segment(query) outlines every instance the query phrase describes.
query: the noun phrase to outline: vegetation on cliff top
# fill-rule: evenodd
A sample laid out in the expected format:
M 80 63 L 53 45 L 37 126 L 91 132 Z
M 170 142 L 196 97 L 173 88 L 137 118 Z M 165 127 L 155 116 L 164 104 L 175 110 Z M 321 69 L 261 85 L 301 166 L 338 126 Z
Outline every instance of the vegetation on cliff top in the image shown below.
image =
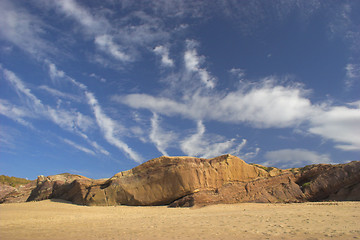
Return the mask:
M 30 180 L 29 180 L 22 178 L 12 177 L 14 176 L 10 177 L 5 175 L 0 175 L 0 183 L 9 185 L 14 187 L 19 185 L 23 185 L 28 183 L 32 181 Z

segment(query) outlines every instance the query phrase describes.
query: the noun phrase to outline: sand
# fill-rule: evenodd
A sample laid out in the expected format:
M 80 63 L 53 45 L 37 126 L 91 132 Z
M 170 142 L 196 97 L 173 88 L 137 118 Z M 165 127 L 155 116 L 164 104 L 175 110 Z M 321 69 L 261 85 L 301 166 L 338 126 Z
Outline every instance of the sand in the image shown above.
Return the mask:
M 96 207 L 80 206 L 61 201 L 47 200 L 39 202 L 4 204 L 0 205 L 0 240 L 10 239 L 14 240 L 23 239 L 135 239 L 310 239 L 360 239 L 360 202 L 299 203 L 295 204 L 268 204 L 250 203 L 226 205 L 217 205 L 200 208 L 169 208 L 165 206 L 153 207 L 132 207 L 126 206 L 104 207 Z

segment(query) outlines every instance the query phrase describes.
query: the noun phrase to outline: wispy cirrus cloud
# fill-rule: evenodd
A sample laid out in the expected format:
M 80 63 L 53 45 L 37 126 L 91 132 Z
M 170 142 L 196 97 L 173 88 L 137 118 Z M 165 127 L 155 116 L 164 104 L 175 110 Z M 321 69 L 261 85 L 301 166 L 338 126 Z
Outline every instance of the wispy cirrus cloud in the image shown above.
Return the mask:
M 167 148 L 175 141 L 176 141 L 176 137 L 177 137 L 175 133 L 171 131 L 165 131 L 161 126 L 161 122 L 159 117 L 158 114 L 154 113 L 152 118 L 151 119 L 151 128 L 149 136 L 150 140 L 154 143 L 159 152 L 166 156 L 170 156 L 169 155 L 166 151 Z
M 101 77 L 94 73 L 91 73 L 89 76 L 93 78 L 98 79 L 100 82 L 105 83 L 107 80 L 105 78 Z
M 57 69 L 56 65 L 48 60 L 46 58 L 45 62 L 48 66 L 48 72 L 51 79 L 51 80 L 55 82 L 56 81 L 59 79 L 63 78 L 65 75 L 66 74 L 62 71 Z
M 236 68 L 231 68 L 229 72 L 234 76 L 239 79 L 243 79 L 245 76 L 245 71 L 244 69 Z
M 95 154 L 96 156 L 95 152 L 89 149 L 74 142 L 68 139 L 63 139 L 64 142 L 73 147 L 81 151 L 94 156 Z
M 143 11 L 139 10 L 129 12 L 123 16 L 111 22 L 104 16 L 95 12 L 90 9 L 86 8 L 74 0 L 54 1 L 55 10 L 69 18 L 75 20 L 75 24 L 80 25 L 83 33 L 90 36 L 99 52 L 93 54 L 93 61 L 103 64 L 105 66 L 119 66 L 106 59 L 110 57 L 120 63 L 125 64 L 135 61 L 141 54 L 139 49 L 145 49 L 149 47 L 155 42 L 164 41 L 169 38 L 168 32 L 163 30 L 163 22 L 155 16 L 149 15 Z
M 114 59 L 123 62 L 127 62 L 132 61 L 132 57 L 124 52 L 124 47 L 116 43 L 114 39 L 114 35 L 108 33 L 113 32 L 112 27 L 108 20 L 100 15 L 96 16 L 88 9 L 73 0 L 65 0 L 63 1 L 57 1 L 53 2 L 56 10 L 64 15 L 69 18 L 75 20 L 75 22 L 82 27 L 81 29 L 84 34 L 91 36 L 94 40 L 93 42 L 98 49 L 108 56 L 110 56 Z M 98 60 L 105 63 L 106 61 L 105 57 L 97 56 Z
M 109 152 L 107 151 L 96 142 L 89 139 L 89 137 L 84 133 L 88 128 L 94 124 L 93 120 L 89 117 L 81 113 L 74 110 L 69 111 L 64 109 L 56 109 L 42 103 L 20 79 L 12 72 L 1 67 L 5 78 L 14 88 L 24 100 L 26 104 L 25 110 L 11 106 L 6 102 L 2 101 L 1 103 L 4 107 L 1 111 L 2 114 L 25 125 L 29 125 L 25 118 L 33 117 L 34 118 L 44 117 L 66 130 L 71 131 L 80 136 L 84 139 L 99 152 L 109 156 Z M 133 160 L 140 163 L 142 162 L 142 157 L 133 150 L 124 142 L 117 137 L 117 129 L 121 128 L 119 124 L 105 114 L 94 95 L 88 91 L 86 86 L 69 77 L 64 72 L 63 78 L 65 78 L 83 90 L 87 101 L 94 113 L 96 122 L 104 134 L 104 138 L 110 143 L 126 153 Z M 76 143 L 71 145 L 75 146 Z M 87 153 L 91 153 L 88 150 Z M 78 147 L 79 150 L 82 150 Z
M 32 114 L 29 110 L 20 106 L 16 106 L 12 104 L 6 100 L 0 99 L 0 114 L 1 114 L 25 126 L 31 127 L 32 128 L 33 127 L 31 123 L 28 121 L 23 118 L 34 117 Z
M 112 36 L 108 35 L 100 35 L 95 38 L 95 42 L 99 49 L 103 51 L 113 57 L 114 59 L 119 60 L 123 62 L 127 62 L 132 61 L 132 57 L 124 52 L 123 47 L 115 43 Z
M 98 125 L 102 131 L 104 135 L 104 138 L 111 144 L 115 146 L 127 154 L 130 158 L 139 163 L 142 163 L 143 160 L 141 156 L 127 145 L 126 143 L 119 139 L 116 135 L 116 131 L 119 127 L 116 121 L 115 121 L 106 115 L 103 111 L 97 100 L 94 95 L 90 92 L 87 91 L 85 94 L 88 100 L 88 103 L 91 107 L 93 111 Z
M 206 68 L 202 68 L 201 65 L 204 61 L 205 56 L 199 56 L 195 47 L 198 43 L 192 40 L 187 40 L 186 42 L 187 48 L 184 54 L 184 59 L 185 67 L 188 73 L 197 75 L 202 83 L 208 88 L 213 89 L 215 86 L 215 78 L 210 74 Z
M 62 128 L 71 131 L 75 128 L 80 129 L 85 131 L 94 124 L 91 118 L 79 112 L 74 110 L 70 111 L 63 109 L 55 109 L 48 105 L 42 103 L 42 101 L 33 94 L 30 88 L 27 87 L 23 81 L 19 78 L 11 71 L 1 67 L 0 69 L 3 73 L 4 79 L 7 80 L 14 89 L 25 104 L 23 108 L 27 109 L 27 111 L 22 113 L 31 113 L 28 115 L 24 115 L 21 117 L 30 117 L 35 118 L 44 117 L 49 120 L 56 124 Z
M 209 137 L 205 135 L 206 130 L 205 126 L 202 121 L 197 121 L 197 129 L 195 133 L 186 138 L 180 142 L 180 147 L 182 151 L 186 154 L 190 156 L 197 156 L 207 158 L 209 158 L 221 155 L 227 153 L 239 154 L 240 150 L 245 146 L 247 140 L 243 140 L 242 144 L 237 144 L 235 139 L 226 140 L 222 137 L 217 135 L 213 135 Z
M 350 90 L 355 83 L 360 83 L 360 63 L 358 64 L 348 63 L 345 68 L 346 72 L 345 85 L 348 90 Z
M 102 132 L 104 137 L 108 142 L 124 152 L 133 160 L 140 163 L 142 162 L 142 157 L 132 149 L 124 142 L 117 136 L 119 131 L 122 127 L 119 123 L 106 115 L 103 110 L 93 93 L 88 90 L 87 86 L 66 75 L 66 73 L 58 69 L 54 63 L 48 62 L 49 66 L 53 66 L 52 68 L 56 72 L 61 72 L 61 77 L 66 80 L 70 82 L 79 88 L 84 93 L 87 103 L 93 111 L 95 118 L 97 124 Z M 106 155 L 109 155 L 109 152 L 102 147 L 98 145 L 95 141 L 91 141 L 88 136 L 82 133 L 77 133 L 82 137 L 98 151 Z M 51 71 L 48 73 L 51 74 Z
M 94 148 L 96 152 L 101 153 L 107 156 L 111 155 L 110 154 L 105 148 L 100 145 L 95 141 L 91 140 L 87 135 L 82 132 L 78 131 L 75 132 L 81 137 L 89 144 Z
M 47 42 L 43 37 L 46 33 L 47 26 L 43 23 L 41 19 L 34 15 L 33 15 L 23 8 L 19 6 L 13 1 L 4 0 L 0 2 L 0 15 L 2 16 L 0 19 L 0 38 L 4 39 L 9 42 L 13 44 L 25 52 L 29 53 L 37 58 L 42 58 L 49 53 L 56 52 L 56 49 Z
M 58 9 L 62 12 L 68 17 L 70 17 L 74 19 L 84 27 L 84 31 L 89 32 L 87 33 L 93 34 L 104 33 L 110 27 L 108 21 L 100 16 L 94 16 L 84 7 L 78 4 L 76 1 L 72 0 L 64 0 L 62 1 L 55 1 L 54 3 L 58 8 Z
M 71 94 L 59 91 L 60 90 L 54 89 L 46 85 L 42 85 L 38 88 L 46 92 L 55 97 L 60 98 L 67 99 L 72 101 L 79 102 L 81 101 L 81 98 L 78 96 Z
M 174 66 L 174 62 L 169 56 L 169 50 L 168 48 L 164 46 L 159 45 L 155 47 L 153 51 L 154 51 L 155 54 L 161 57 L 161 65 L 164 67 L 172 67 Z

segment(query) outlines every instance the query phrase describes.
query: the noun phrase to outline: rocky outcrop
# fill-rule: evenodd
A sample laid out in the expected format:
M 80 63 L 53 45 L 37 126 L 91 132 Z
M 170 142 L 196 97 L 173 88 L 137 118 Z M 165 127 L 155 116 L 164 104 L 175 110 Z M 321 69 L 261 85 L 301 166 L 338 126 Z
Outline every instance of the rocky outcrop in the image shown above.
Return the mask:
M 35 187 L 26 201 L 38 201 L 48 199 L 56 198 L 65 200 L 73 202 L 77 204 L 81 204 L 85 205 L 86 203 L 84 200 L 87 193 L 89 187 L 96 185 L 98 183 L 103 183 L 105 180 L 95 180 L 79 175 L 64 173 L 65 174 L 54 175 L 46 177 L 41 175 L 37 179 L 36 189 Z
M 55 198 L 66 200 L 80 205 L 135 205 L 139 206 L 164 205 L 179 207 L 225 203 L 254 202 L 293 202 L 335 200 L 360 200 L 360 162 L 334 165 L 326 164 L 311 165 L 303 168 L 285 170 L 257 165 L 251 165 L 232 155 L 225 155 L 210 159 L 187 157 L 162 157 L 153 159 L 127 171 L 121 172 L 108 179 L 100 180 L 94 180 L 79 175 L 67 174 L 52 175 L 47 177 L 39 176 L 37 180 L 21 187 L 15 188 L 0 186 L 0 202 L 36 201 Z
M 308 201 L 340 200 L 360 200 L 360 161 L 354 161 L 349 163 L 334 165 L 326 164 L 310 165 L 299 169 L 295 175 L 297 184 L 301 186 L 304 193 Z
M 26 202 L 29 197 L 32 191 L 36 186 L 36 182 L 34 181 L 27 184 L 15 186 L 11 186 L 6 184 L 0 184 L 0 203 L 9 203 Z
M 264 178 L 269 177 L 269 173 L 262 169 L 245 163 L 243 160 L 231 155 L 225 155 L 211 159 L 207 159 L 186 157 L 162 157 L 150 160 L 128 171 L 122 172 L 115 175 L 102 185 L 91 187 L 85 201 L 90 205 L 113 205 L 117 204 L 134 205 L 166 205 L 171 203 L 175 200 L 200 190 L 211 190 L 216 189 L 228 183 L 243 181 L 245 182 L 259 178 Z

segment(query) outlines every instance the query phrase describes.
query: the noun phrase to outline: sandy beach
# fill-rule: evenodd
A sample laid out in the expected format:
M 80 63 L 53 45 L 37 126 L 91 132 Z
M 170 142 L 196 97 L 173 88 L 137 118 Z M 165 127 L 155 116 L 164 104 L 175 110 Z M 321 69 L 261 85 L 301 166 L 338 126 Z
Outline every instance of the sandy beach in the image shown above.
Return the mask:
M 340 202 L 281 204 L 270 204 L 248 203 L 228 205 L 217 205 L 198 208 L 169 208 L 165 206 L 151 207 L 132 207 L 126 206 L 104 207 L 96 207 L 80 206 L 61 201 L 48 200 L 39 202 L 4 204 L 0 205 L 0 233 L 1 239 L 17 240 L 22 239 L 310 239 L 360 239 L 360 202 Z

